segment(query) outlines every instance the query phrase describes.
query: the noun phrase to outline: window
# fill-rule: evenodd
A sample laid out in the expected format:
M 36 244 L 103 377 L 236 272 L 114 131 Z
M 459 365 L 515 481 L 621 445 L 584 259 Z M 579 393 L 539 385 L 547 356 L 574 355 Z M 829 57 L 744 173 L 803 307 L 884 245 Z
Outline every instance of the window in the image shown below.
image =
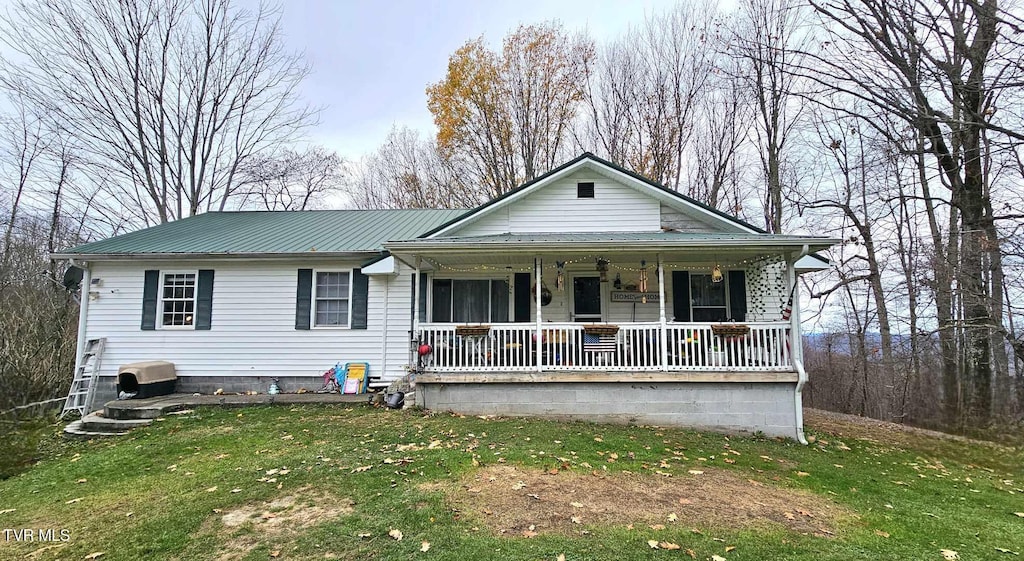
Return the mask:
M 592 182 L 581 182 L 577 184 L 577 198 L 595 198 L 595 184 Z
M 316 272 L 315 278 L 314 307 L 314 326 L 321 327 L 347 327 L 349 323 L 350 281 L 350 274 L 346 272 Z
M 711 274 L 691 274 L 690 279 L 692 314 L 692 321 L 699 322 L 715 322 L 726 321 L 728 313 L 725 281 L 715 283 L 711 281 Z
M 165 272 L 162 277 L 160 307 L 161 327 L 193 327 L 195 318 L 196 288 L 197 272 L 178 273 Z
M 484 323 L 488 322 L 499 323 L 509 321 L 509 282 L 505 279 L 434 279 L 432 286 L 432 321 L 442 323 L 452 322 L 461 323 Z

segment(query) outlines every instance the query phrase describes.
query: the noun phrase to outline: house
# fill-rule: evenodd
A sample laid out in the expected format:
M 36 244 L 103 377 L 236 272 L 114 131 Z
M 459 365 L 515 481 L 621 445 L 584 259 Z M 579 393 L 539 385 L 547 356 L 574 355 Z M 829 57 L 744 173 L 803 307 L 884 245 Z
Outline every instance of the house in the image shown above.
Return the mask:
M 807 378 L 801 363 L 799 298 L 792 298 L 798 273 L 827 267 L 827 261 L 813 254 L 840 241 L 822 237 L 769 234 L 587 153 L 485 205 L 469 210 L 397 210 L 210 213 L 80 246 L 55 255 L 85 269 L 79 355 L 87 339 L 105 338 L 98 399 L 111 397 L 119 364 L 162 359 L 176 364 L 179 392 L 265 391 L 273 377 L 287 390 L 319 387 L 322 373 L 339 362 L 364 361 L 386 382 L 414 373 L 419 405 L 474 414 L 537 415 L 755 431 L 802 440 L 801 390 Z

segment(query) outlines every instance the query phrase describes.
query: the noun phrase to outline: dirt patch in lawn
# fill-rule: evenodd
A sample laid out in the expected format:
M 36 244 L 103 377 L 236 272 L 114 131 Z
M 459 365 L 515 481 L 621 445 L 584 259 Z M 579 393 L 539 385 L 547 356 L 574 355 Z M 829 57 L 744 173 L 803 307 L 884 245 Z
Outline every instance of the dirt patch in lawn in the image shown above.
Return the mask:
M 456 508 L 480 518 L 490 529 L 499 534 L 531 536 L 535 533 L 578 533 L 584 526 L 652 526 L 656 529 L 677 525 L 705 529 L 719 527 L 735 528 L 780 526 L 799 533 L 832 536 L 839 521 L 857 516 L 853 512 L 814 494 L 798 490 L 777 487 L 745 478 L 740 474 L 722 470 L 706 470 L 700 475 L 691 474 L 669 478 L 659 476 L 631 474 L 585 474 L 563 471 L 556 473 L 506 466 L 491 466 L 477 471 L 448 486 L 435 485 L 432 490 L 444 491 Z
M 235 509 L 218 511 L 203 524 L 198 534 L 206 536 L 215 535 L 221 554 L 216 558 L 220 561 L 233 561 L 241 559 L 262 543 L 273 549 L 279 549 L 280 544 L 288 543 L 308 528 L 353 512 L 353 501 L 341 498 L 312 487 L 302 487 L 288 494 L 266 502 L 244 505 Z

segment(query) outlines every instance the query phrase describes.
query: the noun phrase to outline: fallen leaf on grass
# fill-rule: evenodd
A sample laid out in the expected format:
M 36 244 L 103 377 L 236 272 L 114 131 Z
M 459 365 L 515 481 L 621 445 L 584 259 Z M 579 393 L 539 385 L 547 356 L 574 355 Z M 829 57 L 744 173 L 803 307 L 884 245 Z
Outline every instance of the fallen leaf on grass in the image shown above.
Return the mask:
M 576 516 L 572 516 L 571 518 L 571 522 L 575 524 L 582 524 L 582 521 L 580 517 Z
M 581 503 L 577 502 L 571 502 L 570 505 L 571 506 L 575 508 L 582 508 L 585 506 Z M 0 514 L 3 514 L 3 512 L 0 512 Z
M 18 509 L 11 508 L 9 509 L 0 510 L 0 515 L 8 514 L 16 511 Z
M 72 504 L 77 503 L 83 500 L 84 499 L 80 497 L 78 498 L 73 499 L 66 501 L 65 505 L 66 504 Z
M 959 553 L 954 550 L 942 549 L 940 552 L 943 558 L 948 561 L 952 561 L 960 559 Z
M 428 552 L 431 546 L 430 542 L 426 541 L 421 542 L 420 551 L 422 552 Z
M 696 552 L 692 549 L 688 548 L 684 551 L 693 559 L 696 559 Z
M 366 532 L 361 532 L 357 534 L 357 538 L 364 539 L 372 537 L 372 533 Z
M 736 546 L 728 546 L 725 548 L 725 552 L 728 553 L 736 549 Z
M 1019 552 L 1011 551 L 1011 550 L 999 547 L 995 547 L 994 549 L 998 552 L 1002 553 L 1009 554 L 1016 556 L 1019 556 L 1020 554 Z
M 206 492 L 215 492 L 219 489 L 218 488 L 217 486 L 215 486 L 205 489 Z
M 678 516 L 674 513 L 670 513 L 667 518 L 669 522 L 675 522 L 678 520 Z
M 557 561 L 566 561 L 566 558 L 564 553 L 560 554 L 559 554 L 556 560 Z
M 235 488 L 230 491 L 232 493 L 238 493 L 242 491 L 243 490 L 239 488 Z
M 393 529 L 389 531 L 388 535 L 397 541 L 401 541 L 404 537 L 402 532 L 397 529 Z
M 357 473 L 364 472 L 370 470 L 374 466 L 370 465 L 365 466 L 357 467 L 351 470 L 351 473 Z
M 84 559 L 88 560 L 92 560 L 97 559 L 105 555 L 105 552 L 95 552 L 85 556 Z
M 79 479 L 75 482 L 78 484 L 86 483 L 88 481 L 86 478 L 82 478 L 80 479 Z
M 1024 518 L 1024 512 L 1015 512 L 1014 515 L 1016 515 L 1018 517 Z
M 677 544 L 669 542 L 659 542 L 658 544 L 662 549 L 669 550 L 678 550 L 682 547 Z
M 667 527 L 666 526 L 662 524 L 654 524 L 656 525 L 651 525 L 650 528 L 657 531 L 663 530 Z
M 700 470 L 689 470 L 688 473 L 692 475 L 700 475 L 704 474 L 704 472 Z
M 526 538 L 532 538 L 538 535 L 538 533 L 532 530 L 527 529 L 522 532 L 522 536 Z
M 275 550 L 269 553 L 270 557 L 275 558 L 276 558 L 280 557 L 281 553 L 281 551 L 279 550 Z
M 877 535 L 881 537 L 888 538 L 890 537 L 890 533 L 882 531 L 877 529 L 873 532 Z
M 797 474 L 796 475 L 800 477 L 806 477 L 810 475 L 808 472 L 799 471 L 795 473 Z
M 711 561 L 727 561 L 726 558 L 722 557 L 718 555 L 712 555 L 711 559 L 713 560 Z
M 659 549 L 659 544 L 657 540 L 647 540 L 647 542 L 648 546 L 652 549 Z

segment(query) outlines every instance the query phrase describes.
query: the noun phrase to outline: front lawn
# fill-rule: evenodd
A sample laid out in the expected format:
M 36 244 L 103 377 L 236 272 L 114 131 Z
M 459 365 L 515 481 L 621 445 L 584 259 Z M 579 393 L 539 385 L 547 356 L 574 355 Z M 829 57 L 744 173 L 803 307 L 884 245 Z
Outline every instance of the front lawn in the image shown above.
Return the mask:
M 670 429 L 399 412 L 370 407 L 299 407 L 207 408 L 169 417 L 117 440 L 61 443 L 48 457 L 27 472 L 0 483 L 0 559 L 363 559 L 534 560 L 725 559 L 729 561 L 781 559 L 833 560 L 878 559 L 1016 559 L 1024 549 L 1024 458 L 1020 450 L 916 436 L 898 439 L 884 431 L 859 430 L 846 437 L 808 429 L 813 445 Z

